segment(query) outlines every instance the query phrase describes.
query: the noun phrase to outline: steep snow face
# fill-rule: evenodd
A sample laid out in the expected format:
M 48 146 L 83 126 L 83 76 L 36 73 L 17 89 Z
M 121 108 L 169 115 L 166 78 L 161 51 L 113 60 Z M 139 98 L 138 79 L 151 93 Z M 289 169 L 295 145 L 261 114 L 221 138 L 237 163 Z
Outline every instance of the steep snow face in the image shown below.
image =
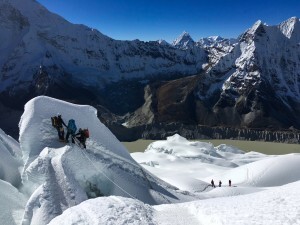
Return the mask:
M 279 26 L 280 31 L 288 38 L 292 38 L 292 35 L 295 39 L 296 37 L 299 41 L 300 24 L 299 19 L 297 17 L 293 17 L 281 23 Z
M 297 72 L 300 64 L 298 55 L 299 49 L 299 34 L 300 36 L 299 22 L 299 18 L 292 18 L 277 26 L 269 26 L 265 25 L 260 21 L 258 21 L 240 37 L 239 42 L 229 54 L 224 57 L 210 70 L 208 72 L 210 76 L 214 76 L 215 73 L 218 74 L 218 79 L 220 79 L 220 75 L 227 80 L 223 86 L 223 90 L 232 89 L 240 93 L 254 86 L 257 86 L 263 80 L 273 85 L 275 90 L 282 94 L 299 98 L 299 84 L 298 79 L 299 75 Z M 224 75 L 229 69 L 236 67 L 229 75 Z
M 27 88 L 39 78 L 38 72 L 41 64 L 48 75 L 48 82 L 52 83 L 58 80 L 72 80 L 75 84 L 79 84 L 98 88 L 103 86 L 103 81 L 108 82 L 114 81 L 124 78 L 143 78 L 149 76 L 178 74 L 193 74 L 202 70 L 202 65 L 205 61 L 206 54 L 203 49 L 199 49 L 196 55 L 173 47 L 168 45 L 161 45 L 157 42 L 127 41 L 116 41 L 106 36 L 95 30 L 82 25 L 73 25 L 57 15 L 53 14 L 48 11 L 36 1 L 26 0 L 16 0 L 10 1 L 0 0 L 1 15 L 0 54 L 1 81 L 0 92 L 14 84 L 18 83 L 15 93 L 22 88 Z
M 10 184 L 0 179 L 0 212 L 1 210 L 0 216 L 0 220 L 2 225 L 17 225 L 21 224 L 22 220 L 22 215 L 23 215 L 26 202 L 26 199 L 24 195 L 19 192 L 20 191 Z M 7 165 L 10 162 L 6 162 Z
M 20 171 L 22 170 L 23 163 L 22 158 L 22 154 L 20 148 L 19 143 L 9 136 L 7 136 L 0 128 L 0 179 L 8 182 L 14 186 L 17 187 L 21 184 L 21 175 Z
M 77 105 L 42 96 L 33 99 L 25 105 L 25 110 L 20 122 L 20 144 L 23 154 L 25 164 L 22 176 L 24 185 L 23 189 L 31 196 L 26 205 L 22 224 L 47 224 L 55 217 L 59 215 L 68 208 L 76 205 L 90 198 L 102 196 L 117 195 L 137 199 L 149 204 L 156 204 L 185 201 L 194 199 L 194 197 L 177 193 L 175 188 L 160 180 L 144 170 L 132 159 L 127 150 L 116 138 L 97 118 L 97 112 L 92 106 Z M 70 119 L 74 119 L 78 128 L 88 128 L 90 132 L 90 137 L 87 142 L 87 149 L 81 149 L 77 145 L 59 142 L 56 129 L 52 127 L 50 117 L 57 114 L 61 114 L 66 123 Z
M 0 213 L 0 223 L 6 225 L 17 224 L 21 223 L 25 205 L 26 203 L 26 199 L 24 195 L 19 192 L 17 188 L 21 187 L 21 173 L 23 165 L 21 149 L 19 143 L 11 137 L 7 135 L 0 129 Z
M 199 83 L 196 92 L 197 97 L 201 103 L 198 108 L 199 112 L 198 120 L 205 125 L 207 120 L 201 116 L 207 114 L 200 110 L 208 107 L 211 121 L 207 125 L 216 125 L 241 126 L 262 128 L 267 126 L 274 127 L 287 128 L 291 126 L 300 127 L 298 116 L 299 115 L 300 95 L 300 44 L 299 46 L 300 38 L 299 19 L 292 18 L 277 26 L 268 26 L 258 21 L 240 37 L 239 41 L 230 52 L 222 57 L 210 68 L 208 64 L 207 76 L 204 76 Z
M 127 150 L 110 131 L 106 126 L 101 123 L 97 117 L 97 112 L 95 108 L 86 105 L 77 105 L 47 97 L 43 96 L 32 99 L 26 104 L 24 112 L 21 118 L 19 126 L 20 128 L 20 136 L 19 140 L 23 154 L 26 169 L 31 162 L 37 158 L 37 157 L 45 147 L 55 148 L 63 145 L 57 141 L 57 134 L 56 129 L 51 126 L 51 117 L 56 116 L 59 112 L 64 120 L 67 125 L 69 119 L 74 119 L 78 128 L 88 128 L 91 136 L 90 140 L 102 146 L 107 151 L 120 156 L 133 163 L 134 163 Z
M 233 66 L 236 67 L 235 71 L 229 76 L 223 86 L 223 90 L 227 90 L 231 89 L 239 93 L 243 93 L 253 87 L 258 87 L 263 82 L 267 83 L 272 85 L 273 89 L 281 98 L 286 99 L 287 97 L 291 97 L 300 102 L 300 87 L 299 78 L 300 74 L 297 72 L 300 68 L 299 52 L 300 48 L 299 43 L 300 39 L 299 18 L 292 18 L 277 26 L 271 26 L 263 25 L 261 21 L 257 21 L 253 26 L 241 36 L 240 43 L 235 47 L 239 49 L 240 54 L 236 59 Z M 221 71 L 221 65 L 217 65 L 213 70 Z M 218 64 L 224 64 L 225 60 L 221 60 Z
M 234 48 L 238 41 L 237 39 L 229 39 L 223 38 L 219 36 L 210 36 L 212 37 L 203 38 L 196 42 L 196 46 L 200 47 L 205 48 L 208 53 L 208 59 L 209 59 L 207 63 L 203 65 L 203 67 L 206 71 L 210 71 L 219 61 L 220 59 L 224 57 L 228 58 L 228 54 L 233 52 Z M 227 61 L 226 59 L 227 63 L 228 65 L 228 59 Z M 233 57 L 231 55 L 229 57 Z

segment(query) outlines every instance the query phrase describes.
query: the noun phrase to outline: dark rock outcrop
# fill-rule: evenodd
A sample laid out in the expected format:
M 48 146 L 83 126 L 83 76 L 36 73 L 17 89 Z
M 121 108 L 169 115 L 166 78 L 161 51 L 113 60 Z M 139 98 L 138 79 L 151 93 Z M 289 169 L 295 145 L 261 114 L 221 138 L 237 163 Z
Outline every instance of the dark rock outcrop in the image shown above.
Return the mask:
M 161 140 L 165 139 L 169 136 L 176 134 L 178 134 L 188 139 L 227 139 L 238 140 L 255 141 L 259 141 L 300 144 L 300 131 L 293 129 L 281 131 L 271 130 L 251 129 L 243 128 L 243 129 L 227 127 L 214 127 L 195 125 L 190 125 L 179 123 L 161 123 L 157 124 L 152 124 L 127 128 L 120 125 L 113 125 L 111 124 L 107 125 L 117 137 L 120 141 L 133 141 L 139 139 Z

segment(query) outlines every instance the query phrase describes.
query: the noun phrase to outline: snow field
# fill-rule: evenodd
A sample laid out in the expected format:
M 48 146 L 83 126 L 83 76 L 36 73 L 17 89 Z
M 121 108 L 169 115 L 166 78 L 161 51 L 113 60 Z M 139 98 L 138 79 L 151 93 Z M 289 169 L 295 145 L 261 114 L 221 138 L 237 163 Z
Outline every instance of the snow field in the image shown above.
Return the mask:
M 154 224 L 164 225 L 171 224 L 234 224 L 300 224 L 299 215 L 300 202 L 298 198 L 300 190 L 300 154 L 292 154 L 275 156 L 252 152 L 246 153 L 232 146 L 224 145 L 214 146 L 210 143 L 192 142 L 178 135 L 170 136 L 167 140 L 154 142 L 143 152 L 129 154 L 126 149 L 96 117 L 96 110 L 89 106 L 80 106 L 46 97 L 38 97 L 27 103 L 20 124 L 20 145 L 0 130 L 0 194 L 0 224 L 40 225 L 45 224 Z M 78 128 L 88 126 L 92 136 L 87 143 L 87 149 L 83 150 L 75 145 L 58 142 L 56 130 L 51 126 L 50 117 L 58 111 L 66 121 L 71 118 L 76 120 Z M 219 179 L 223 182 L 222 187 L 211 188 L 210 183 L 213 178 L 217 187 Z M 228 179 L 232 180 L 233 187 L 228 187 Z M 22 168 L 22 186 L 20 172 Z M 25 165 L 23 170 L 22 155 Z

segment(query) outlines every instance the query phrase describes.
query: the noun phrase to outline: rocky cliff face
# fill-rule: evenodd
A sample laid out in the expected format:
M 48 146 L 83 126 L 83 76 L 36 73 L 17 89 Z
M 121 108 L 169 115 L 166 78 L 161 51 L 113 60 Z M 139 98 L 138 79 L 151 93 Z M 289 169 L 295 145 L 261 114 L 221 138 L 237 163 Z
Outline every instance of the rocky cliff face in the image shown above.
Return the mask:
M 204 78 L 200 81 L 196 90 L 198 120 L 201 124 L 214 125 L 224 125 L 254 127 L 284 127 L 295 126 L 299 127 L 300 85 L 300 51 L 299 38 L 300 32 L 299 19 L 295 18 L 291 18 L 277 26 L 271 26 L 263 25 L 261 21 L 256 22 L 253 27 L 246 31 L 240 38 L 239 42 L 232 51 L 220 59 L 216 65 L 209 70 Z M 210 114 L 208 120 L 203 116 L 203 112 Z
M 175 134 L 178 134 L 192 140 L 199 139 L 230 139 L 234 140 L 257 141 L 262 141 L 283 143 L 287 143 L 300 144 L 300 134 L 299 130 L 292 129 L 279 131 L 260 129 L 237 128 L 227 127 L 214 127 L 199 125 L 188 124 L 178 123 L 173 122 L 171 123 L 153 123 L 146 125 L 142 125 L 131 127 L 126 127 L 113 123 L 108 124 L 109 129 L 115 134 L 120 141 L 134 141 L 139 139 L 162 140 L 166 138 Z
M 246 127 L 251 128 L 284 129 L 291 127 L 300 128 L 300 82 L 300 23 L 298 18 L 292 18 L 276 26 L 268 26 L 259 21 L 251 28 L 241 35 L 239 41 L 225 55 L 221 57 L 203 73 L 193 77 L 185 78 L 160 84 L 152 93 L 152 100 L 157 122 L 181 121 L 190 124 L 194 123 L 203 125 L 212 126 Z

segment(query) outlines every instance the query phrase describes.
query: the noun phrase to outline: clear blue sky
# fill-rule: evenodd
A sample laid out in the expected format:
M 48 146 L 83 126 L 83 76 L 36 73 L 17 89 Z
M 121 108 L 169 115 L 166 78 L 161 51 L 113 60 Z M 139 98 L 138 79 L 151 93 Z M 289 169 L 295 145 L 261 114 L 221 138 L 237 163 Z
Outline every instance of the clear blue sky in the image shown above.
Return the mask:
M 300 0 L 212 0 L 208 0 L 204 1 L 200 0 L 174 0 L 170 1 L 160 0 L 37 0 L 51 11 L 60 15 L 72 23 L 81 24 L 97 29 L 104 34 L 115 39 L 122 40 L 128 40 L 139 39 L 145 41 L 162 39 L 171 42 L 184 31 L 189 32 L 193 39 L 197 40 L 203 37 L 218 35 L 225 37 L 236 37 L 250 27 L 259 19 L 270 25 L 275 25 L 293 16 L 300 17 Z

